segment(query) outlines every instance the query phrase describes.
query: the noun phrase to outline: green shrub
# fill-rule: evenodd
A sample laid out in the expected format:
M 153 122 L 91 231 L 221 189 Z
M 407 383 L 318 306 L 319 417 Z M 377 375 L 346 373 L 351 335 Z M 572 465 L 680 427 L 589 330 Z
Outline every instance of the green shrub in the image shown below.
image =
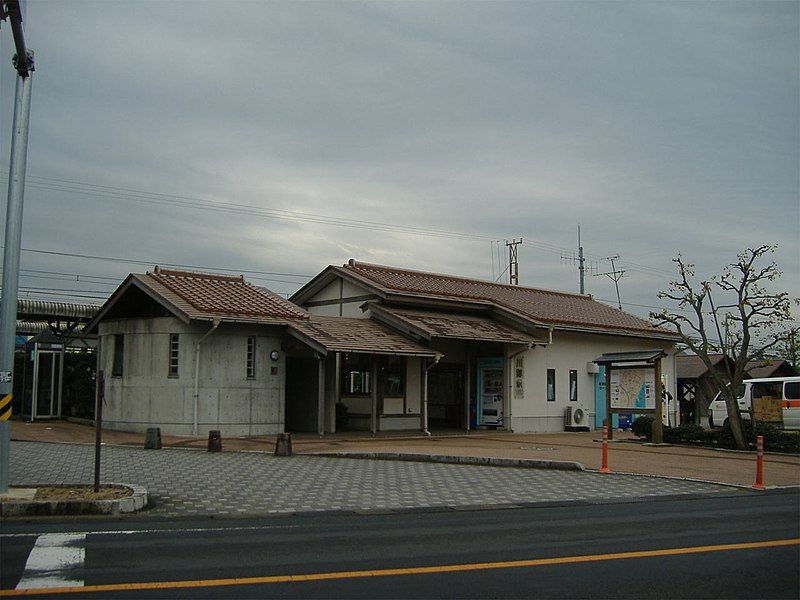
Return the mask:
M 652 425 L 654 421 L 653 417 L 645 415 L 636 418 L 632 424 L 631 429 L 634 434 L 639 437 L 644 437 L 648 442 L 652 441 Z
M 744 437 L 750 448 L 755 450 L 756 444 L 756 436 L 761 435 L 764 439 L 764 447 L 765 451 L 792 453 L 800 453 L 800 433 L 782 430 L 765 423 L 757 423 L 754 430 L 752 420 L 742 420 L 742 428 Z M 736 443 L 728 423 L 723 428 L 715 432 L 718 445 L 723 448 L 736 449 Z
M 702 426 L 690 423 L 686 423 L 675 427 L 664 427 L 663 441 L 668 443 L 691 444 L 699 444 L 703 445 L 712 444 L 716 444 L 716 439 L 712 432 L 705 430 Z

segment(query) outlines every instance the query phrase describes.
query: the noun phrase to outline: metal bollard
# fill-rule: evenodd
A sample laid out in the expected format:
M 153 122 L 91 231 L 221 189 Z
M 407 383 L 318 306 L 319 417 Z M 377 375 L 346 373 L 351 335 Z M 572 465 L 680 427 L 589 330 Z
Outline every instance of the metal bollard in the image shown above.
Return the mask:
M 757 436 L 756 472 L 756 478 L 754 483 L 752 486 L 753 489 L 762 490 L 766 489 L 763 483 L 763 436 Z
M 220 430 L 209 430 L 208 445 L 208 452 L 222 452 L 222 447 L 221 434 Z
M 277 435 L 276 444 L 274 455 L 277 456 L 292 456 L 292 450 L 291 435 L 287 433 L 282 433 Z
M 160 428 L 147 428 L 145 438 L 144 445 L 144 449 L 162 449 L 162 442 L 161 437 Z

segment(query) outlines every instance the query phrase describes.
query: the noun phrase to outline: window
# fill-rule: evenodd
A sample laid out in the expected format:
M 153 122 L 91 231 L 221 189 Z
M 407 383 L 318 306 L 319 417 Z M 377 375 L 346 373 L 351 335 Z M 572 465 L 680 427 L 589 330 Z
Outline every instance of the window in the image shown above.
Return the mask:
M 116 334 L 114 337 L 114 349 L 112 369 L 112 377 L 122 377 L 123 373 L 124 342 L 124 334 Z
M 752 387 L 752 397 L 755 398 L 769 397 L 781 399 L 782 397 L 782 382 L 762 382 L 760 383 L 754 383 Z
M 570 384 L 569 393 L 569 401 L 573 402 L 577 402 L 578 398 L 578 393 L 577 389 L 578 381 L 578 376 L 577 370 L 569 370 L 569 386 Z
M 170 334 L 169 339 L 169 354 L 168 377 L 178 377 L 179 357 L 179 334 Z
M 383 392 L 384 396 L 395 397 L 405 395 L 405 362 L 404 357 L 394 356 L 388 356 L 385 365 L 383 372 Z
M 554 402 L 556 398 L 556 373 L 555 369 L 547 369 L 547 401 Z
M 366 395 L 371 394 L 372 390 L 371 384 L 372 356 L 361 354 L 344 354 L 342 360 L 342 393 L 346 395 Z
M 800 400 L 800 382 L 787 382 L 785 385 L 785 392 L 784 400 Z
M 256 336 L 249 336 L 247 339 L 246 370 L 246 377 L 249 379 L 254 379 L 256 375 L 255 370 L 256 341 Z

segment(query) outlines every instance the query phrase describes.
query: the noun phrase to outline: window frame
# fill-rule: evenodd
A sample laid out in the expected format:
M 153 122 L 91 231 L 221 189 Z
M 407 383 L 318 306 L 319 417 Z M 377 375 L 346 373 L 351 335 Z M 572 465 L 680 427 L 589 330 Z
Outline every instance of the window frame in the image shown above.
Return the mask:
M 251 380 L 256 379 L 256 353 L 257 343 L 256 336 L 248 336 L 246 344 L 246 379 Z
M 406 390 L 406 377 L 407 369 L 405 356 L 393 355 L 387 355 L 382 362 L 382 375 L 381 389 L 384 398 L 405 398 Z M 390 391 L 388 388 L 389 378 L 389 374 L 396 372 L 399 376 L 399 391 Z M 390 362 L 397 360 L 396 371 L 394 365 L 390 368 Z
M 364 397 L 371 396 L 373 388 L 372 373 L 372 356 L 360 353 L 346 353 L 342 355 L 342 360 L 340 380 L 341 392 L 343 396 L 357 396 Z M 360 387 L 366 388 L 359 391 L 351 391 L 353 388 L 353 374 L 358 374 L 362 384 Z M 348 367 L 348 363 L 352 363 L 352 367 Z
M 569 402 L 578 402 L 578 371 L 575 369 L 571 369 L 569 372 Z M 574 396 L 572 395 L 574 390 Z
M 123 377 L 124 371 L 124 334 L 114 334 L 114 344 L 113 348 L 111 373 L 112 377 L 117 378 Z
M 179 369 L 180 339 L 178 333 L 169 333 L 168 360 L 168 378 L 179 378 Z
M 556 369 L 552 369 L 548 368 L 546 376 L 546 398 L 547 402 L 556 402 Z

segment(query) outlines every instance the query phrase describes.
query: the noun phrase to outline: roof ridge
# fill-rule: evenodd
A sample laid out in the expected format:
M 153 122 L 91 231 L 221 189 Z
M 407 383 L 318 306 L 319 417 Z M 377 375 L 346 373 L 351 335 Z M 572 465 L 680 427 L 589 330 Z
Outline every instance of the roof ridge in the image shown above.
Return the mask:
M 198 271 L 169 269 L 165 269 L 156 265 L 153 272 L 147 272 L 147 275 L 151 275 L 173 277 L 183 277 L 199 279 L 222 281 L 240 282 L 250 286 L 245 280 L 243 275 L 228 275 L 216 273 Z
M 360 266 L 395 272 L 417 274 L 430 276 L 441 279 L 455 280 L 491 286 L 499 288 L 525 290 L 557 295 L 572 297 L 581 299 L 594 300 L 590 294 L 582 294 L 529 286 L 524 286 L 500 283 L 482 279 L 459 276 L 414 269 L 402 268 L 379 264 L 362 262 L 351 259 L 342 267 L 346 269 L 355 268 Z

